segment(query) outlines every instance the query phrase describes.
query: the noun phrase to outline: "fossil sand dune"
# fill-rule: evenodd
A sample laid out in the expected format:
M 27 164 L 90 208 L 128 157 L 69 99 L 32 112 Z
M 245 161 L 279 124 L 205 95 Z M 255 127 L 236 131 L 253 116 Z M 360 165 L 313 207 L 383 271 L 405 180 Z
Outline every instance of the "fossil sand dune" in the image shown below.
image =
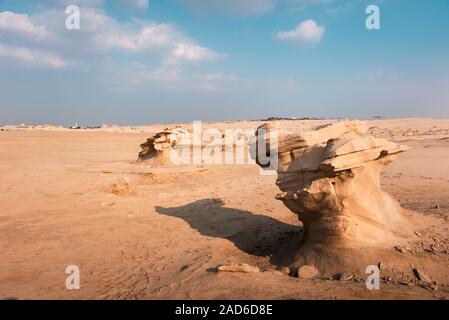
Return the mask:
M 182 138 L 184 134 L 189 133 L 189 130 L 185 130 L 179 127 L 172 130 L 170 130 L 167 128 L 162 131 L 157 133 L 153 137 L 148 138 L 146 142 L 140 145 L 142 149 L 139 153 L 138 158 L 139 162 L 150 160 L 154 166 L 161 166 L 170 164 L 170 150 L 177 144 L 183 143 Z M 177 140 L 181 139 L 181 141 Z
M 303 169 L 299 175 L 308 179 L 303 181 L 292 171 L 292 183 L 281 179 L 278 188 L 276 175 L 260 175 L 258 165 L 208 165 L 160 166 L 150 160 L 136 162 L 141 143 L 167 128 L 176 128 L 177 124 L 131 127 L 108 126 L 89 130 L 69 130 L 53 127 L 0 127 L 0 251 L 0 298 L 87 299 L 196 299 L 213 298 L 236 299 L 432 299 L 449 298 L 449 120 L 421 119 L 368 120 L 368 133 L 356 124 L 347 137 L 345 126 L 338 120 L 279 121 L 280 128 L 307 141 L 315 139 L 322 147 L 312 147 L 316 154 L 327 158 L 313 163 L 318 169 L 310 167 L 312 162 L 282 158 L 282 175 L 289 175 L 289 163 Z M 316 212 L 315 190 L 322 190 L 326 196 L 335 195 L 323 208 L 348 219 L 348 223 L 335 220 L 326 227 L 326 215 L 309 213 L 312 218 L 302 217 L 308 227 L 298 220 L 294 203 L 290 209 L 274 197 L 280 189 L 288 194 L 305 189 L 303 207 Z M 369 264 L 381 265 L 381 289 L 370 291 L 365 288 L 363 268 Z M 254 130 L 264 123 L 257 121 L 203 123 L 204 128 L 238 128 Z M 69 291 L 65 287 L 67 265 L 76 265 L 80 268 L 81 290 Z M 345 249 L 322 244 L 330 238 L 342 238 Z M 336 137 L 335 130 L 338 126 L 343 128 L 339 136 L 346 138 L 327 144 L 327 137 Z M 384 167 L 398 150 L 403 151 L 402 145 L 411 148 Z M 295 277 L 294 267 L 305 266 L 300 277 Z M 341 211 L 334 199 L 350 205 Z M 317 135 L 315 128 L 333 123 Z M 354 171 L 353 179 L 344 175 L 349 170 Z M 405 220 L 412 225 L 411 235 L 406 227 Z M 375 148 L 390 150 L 387 156 Z M 314 216 L 325 222 L 315 225 Z M 183 130 L 191 130 L 191 125 L 182 125 Z M 361 150 L 368 144 L 374 149 Z M 329 235 L 344 230 L 348 233 Z M 352 234 L 354 222 L 358 226 Z M 350 189 L 363 190 L 361 194 Z
M 310 130 L 300 131 L 283 130 L 278 124 L 265 124 L 257 129 L 266 129 L 268 135 L 263 135 L 263 143 L 270 145 L 269 132 L 275 130 L 278 136 L 278 147 L 274 151 L 278 157 L 278 176 L 276 184 L 282 192 L 277 195 L 277 199 L 282 201 L 290 210 L 297 214 L 304 227 L 303 243 L 298 258 L 300 267 L 304 259 L 313 264 L 318 264 L 311 257 L 326 256 L 326 271 L 335 271 L 344 267 L 353 267 L 360 264 L 360 255 L 354 253 L 356 249 L 368 251 L 372 259 L 379 258 L 380 253 L 374 249 L 382 249 L 401 244 L 414 237 L 411 221 L 404 215 L 399 203 L 381 190 L 380 175 L 384 166 L 394 161 L 397 154 L 407 151 L 408 147 L 369 135 L 366 123 L 358 121 L 347 121 L 318 126 Z

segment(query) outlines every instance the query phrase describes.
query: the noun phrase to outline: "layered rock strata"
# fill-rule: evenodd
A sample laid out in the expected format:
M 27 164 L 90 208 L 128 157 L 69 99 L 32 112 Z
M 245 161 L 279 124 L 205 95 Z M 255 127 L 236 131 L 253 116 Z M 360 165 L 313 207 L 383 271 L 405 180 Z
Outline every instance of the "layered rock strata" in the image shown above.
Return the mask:
M 278 147 L 271 146 L 273 151 L 278 155 L 277 179 L 276 183 L 281 191 L 277 196 L 290 210 L 297 214 L 304 227 L 304 242 L 306 246 L 344 248 L 380 248 L 399 243 L 401 238 L 407 234 L 409 226 L 398 203 L 380 188 L 380 174 L 383 167 L 393 161 L 397 154 L 407 151 L 408 147 L 370 136 L 366 124 L 358 121 L 344 121 L 321 126 L 305 131 L 286 131 L 273 124 L 266 124 L 259 128 L 267 131 L 276 130 L 278 134 Z M 266 144 L 271 144 L 267 139 Z M 264 137 L 270 137 L 267 133 Z

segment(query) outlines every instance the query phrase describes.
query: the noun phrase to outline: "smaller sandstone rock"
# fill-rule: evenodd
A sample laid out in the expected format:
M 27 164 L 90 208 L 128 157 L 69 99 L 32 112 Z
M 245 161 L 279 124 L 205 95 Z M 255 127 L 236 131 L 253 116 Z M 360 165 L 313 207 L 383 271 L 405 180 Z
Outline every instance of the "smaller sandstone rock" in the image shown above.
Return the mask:
M 111 188 L 110 192 L 115 195 L 121 196 L 125 196 L 129 194 L 130 192 L 130 182 L 128 178 L 127 177 L 123 177 L 121 178 L 111 186 Z
M 345 272 L 341 274 L 339 278 L 340 281 L 349 281 L 353 279 L 354 277 L 355 276 L 351 273 L 347 273 Z
M 407 252 L 407 248 L 406 247 L 398 246 L 393 247 L 398 251 L 402 253 L 406 253 Z
M 240 263 L 242 264 L 235 264 L 223 265 L 218 267 L 218 271 L 231 272 L 254 273 L 260 272 L 260 270 L 258 267 L 249 265 L 245 263 Z
M 142 149 L 138 156 L 138 161 L 144 161 L 149 159 L 154 158 L 162 157 L 169 154 L 171 149 L 176 145 L 180 143 L 183 143 L 183 139 L 188 137 L 189 130 L 182 129 L 181 127 L 177 126 L 176 128 L 172 129 L 165 128 L 164 131 L 156 133 L 153 137 L 148 138 L 146 142 L 140 145 Z
M 291 271 L 290 268 L 286 267 L 283 267 L 279 269 L 279 271 L 286 275 L 290 275 Z
M 433 291 L 438 291 L 438 286 L 436 282 L 432 282 L 434 283 L 421 283 L 420 286 L 425 289 Z
M 417 279 L 426 283 L 432 283 L 432 281 L 430 277 L 422 270 L 417 268 L 414 268 L 413 271 Z
M 438 284 L 435 282 L 429 284 L 428 283 L 427 288 L 431 290 L 438 291 Z
M 312 266 L 304 265 L 298 269 L 298 278 L 305 279 L 312 279 L 318 276 L 319 275 L 319 271 L 314 267 Z

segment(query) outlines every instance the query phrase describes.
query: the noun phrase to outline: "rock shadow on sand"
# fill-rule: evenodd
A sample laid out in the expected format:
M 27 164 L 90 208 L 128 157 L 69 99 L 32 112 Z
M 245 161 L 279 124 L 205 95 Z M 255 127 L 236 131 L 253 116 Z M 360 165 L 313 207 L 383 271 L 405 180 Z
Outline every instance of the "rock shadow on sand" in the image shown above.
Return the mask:
M 190 226 L 204 236 L 222 238 L 233 242 L 237 248 L 249 254 L 257 256 L 266 256 L 270 257 L 270 263 L 277 265 L 288 265 L 294 258 L 295 254 L 302 244 L 302 239 L 303 227 L 285 223 L 267 216 L 233 208 L 224 207 L 224 202 L 220 199 L 202 199 L 179 207 L 165 208 L 158 206 L 155 207 L 156 212 L 165 215 L 182 219 L 187 222 Z

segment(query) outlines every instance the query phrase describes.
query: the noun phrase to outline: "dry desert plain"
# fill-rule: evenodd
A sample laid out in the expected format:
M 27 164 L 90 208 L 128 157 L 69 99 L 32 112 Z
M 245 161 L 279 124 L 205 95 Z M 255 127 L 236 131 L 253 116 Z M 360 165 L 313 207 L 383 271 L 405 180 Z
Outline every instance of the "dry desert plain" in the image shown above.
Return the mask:
M 382 263 L 380 290 L 367 290 L 363 274 L 352 274 L 354 270 L 341 270 L 350 275 L 346 280 L 323 275 L 313 279 L 301 279 L 278 271 L 291 263 L 292 255 L 301 244 L 302 227 L 296 215 L 274 197 L 279 191 L 275 183 L 276 175 L 260 175 L 257 165 L 192 165 L 161 167 L 136 162 L 141 142 L 170 125 L 130 127 L 107 126 L 97 129 L 72 130 L 49 126 L 26 127 L 10 126 L 0 127 L 0 299 L 447 299 L 449 295 L 449 120 L 424 118 L 368 120 L 370 134 L 411 147 L 381 172 L 381 187 L 400 203 L 406 214 L 414 217 L 416 223 L 413 238 L 405 245 L 389 248 L 387 252 L 396 263 L 386 263 L 380 259 L 372 264 Z M 80 270 L 81 290 L 68 290 L 65 285 L 67 265 L 77 265 Z M 204 127 L 254 129 L 263 123 L 257 120 L 202 124 Z M 297 120 L 283 123 L 290 128 L 297 131 L 338 120 Z M 217 266 L 243 263 L 260 268 L 260 272 L 218 272 Z M 418 269 L 431 278 L 431 282 L 420 281 L 412 268 Z

